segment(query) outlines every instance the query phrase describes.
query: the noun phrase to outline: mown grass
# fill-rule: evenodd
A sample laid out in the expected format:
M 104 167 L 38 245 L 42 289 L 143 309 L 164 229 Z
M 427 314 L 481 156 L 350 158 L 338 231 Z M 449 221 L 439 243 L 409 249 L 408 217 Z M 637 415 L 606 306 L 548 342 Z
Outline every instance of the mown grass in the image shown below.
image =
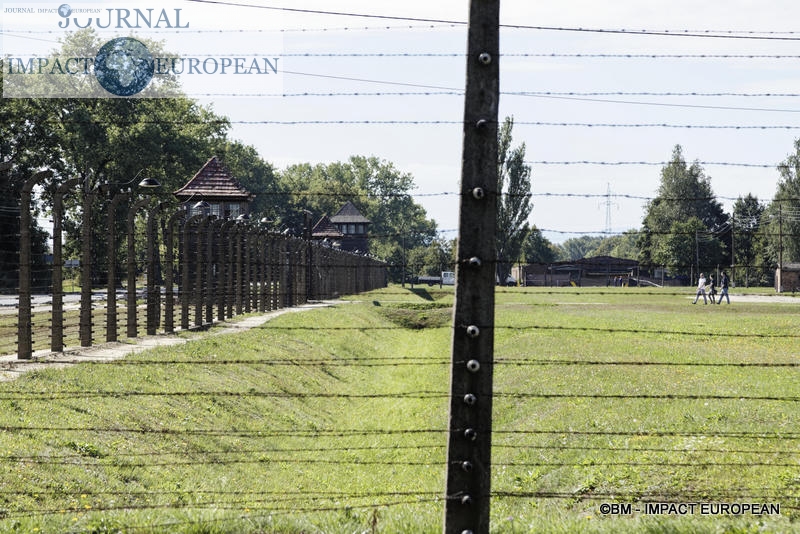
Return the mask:
M 332 532 L 441 532 L 446 458 L 451 289 L 390 288 L 357 297 L 334 308 L 285 315 L 249 332 L 193 339 L 185 345 L 140 353 L 124 361 L 31 372 L 0 389 L 0 532 Z M 492 499 L 492 530 L 497 533 L 638 532 L 800 532 L 800 455 L 797 365 L 797 307 L 793 304 L 749 304 L 690 306 L 691 298 L 655 289 L 508 289 L 497 290 Z M 689 502 L 780 502 L 782 516 L 612 516 L 599 513 L 600 503 L 636 503 L 654 499 Z
M 797 368 L 778 365 L 797 363 L 796 305 L 760 303 L 693 307 L 690 299 L 654 290 L 576 290 L 499 293 L 496 344 L 496 431 L 504 428 L 531 433 L 495 436 L 495 491 L 513 493 L 568 493 L 570 498 L 535 500 L 496 499 L 493 503 L 495 525 L 505 516 L 509 523 L 500 531 L 523 532 L 784 532 L 800 530 L 790 519 L 796 519 L 800 493 L 800 450 L 797 439 Z M 602 517 L 597 510 L 600 502 L 678 501 L 779 502 L 783 504 L 783 518 L 745 517 Z
M 52 324 L 52 315 L 49 309 L 36 311 L 31 315 L 32 345 L 34 351 L 49 350 L 51 346 Z M 18 346 L 17 332 L 18 328 L 18 318 L 16 314 L 6 313 L 0 315 L 0 355 L 16 354 Z M 80 313 L 78 309 L 71 307 L 64 311 L 62 330 L 64 347 L 68 348 L 80 346 Z M 92 344 L 98 344 L 106 342 L 107 328 L 107 308 L 98 306 L 92 308 Z M 118 338 L 122 340 L 126 339 L 127 313 L 127 306 L 121 303 L 117 308 L 117 326 Z M 138 307 L 137 312 L 137 325 L 139 334 L 144 334 L 146 327 L 146 311 L 145 307 Z M 180 324 L 180 309 L 174 312 L 175 324 Z

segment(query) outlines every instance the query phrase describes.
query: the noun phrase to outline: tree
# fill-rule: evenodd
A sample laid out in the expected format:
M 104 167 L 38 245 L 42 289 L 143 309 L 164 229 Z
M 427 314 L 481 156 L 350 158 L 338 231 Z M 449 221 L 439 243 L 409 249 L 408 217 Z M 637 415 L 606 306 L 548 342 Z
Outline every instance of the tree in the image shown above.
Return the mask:
M 407 258 L 407 267 L 410 272 L 417 275 L 440 276 L 442 271 L 449 270 L 451 250 L 450 249 L 451 243 L 437 236 L 428 246 L 421 246 L 408 251 Z
M 657 243 L 659 247 L 656 251 L 656 257 L 672 260 L 671 262 L 663 261 L 663 265 L 673 272 L 692 273 L 696 276 L 701 271 L 711 269 L 719 264 L 717 260 L 721 254 L 722 242 L 707 230 L 704 223 L 698 217 L 694 216 L 685 221 L 674 221 L 666 236 Z
M 96 58 L 105 44 L 93 27 L 88 27 L 67 34 L 58 40 L 60 47 L 51 50 L 44 59 L 46 67 L 34 76 L 25 73 L 25 66 L 13 62 L 13 58 L 9 58 L 7 66 L 8 79 L 3 91 L 6 96 L 68 100 L 93 100 L 104 99 L 112 94 L 99 82 L 102 70 L 93 68 L 99 66 L 96 62 L 78 61 L 72 66 L 68 65 L 73 58 Z M 184 96 L 176 75 L 162 72 L 148 81 L 147 86 L 136 96 L 146 98 Z M 177 57 L 163 49 L 163 42 L 137 36 L 137 40 L 144 44 L 150 54 L 155 58 Z M 31 63 L 28 67 L 28 73 L 32 72 Z M 49 76 L 47 72 L 47 66 L 51 66 Z M 126 66 L 130 65 L 131 61 L 125 61 Z
M 303 210 L 311 211 L 316 222 L 322 215 L 334 215 L 346 201 L 351 201 L 362 214 L 372 221 L 370 232 L 370 253 L 390 263 L 390 279 L 400 282 L 404 255 L 409 266 L 408 259 L 413 249 L 430 247 L 436 237 L 436 222 L 427 217 L 425 209 L 414 201 L 410 193 L 415 186 L 412 175 L 397 170 L 392 163 L 374 157 L 352 156 L 348 161 L 313 165 L 306 163 L 293 165 L 278 173 L 278 224 L 297 233 L 302 229 L 304 222 Z
M 34 168 L 47 167 L 54 171 L 53 179 L 43 185 L 42 202 L 49 204 L 57 187 L 70 178 L 81 177 L 81 185 L 65 197 L 64 230 L 66 234 L 65 255 L 76 255 L 80 245 L 78 238 L 81 227 L 103 228 L 107 217 L 107 203 L 101 201 L 128 187 L 135 186 L 136 178 L 155 177 L 163 186 L 153 194 L 161 200 L 169 200 L 173 191 L 185 183 L 212 154 L 214 148 L 225 140 L 230 121 L 196 102 L 181 95 L 175 82 L 167 77 L 160 77 L 140 95 L 145 97 L 158 90 L 160 95 L 166 89 L 174 98 L 38 98 L 3 100 L 2 107 L 10 113 L 3 117 L 2 128 L 24 132 L 29 144 L 27 160 L 37 159 Z M 100 39 L 93 29 L 70 33 L 52 53 L 53 57 L 91 57 L 99 47 Z M 106 232 L 93 232 L 94 280 L 105 280 Z M 34 85 L 41 82 L 35 77 L 19 77 L 22 83 L 32 83 L 30 89 L 46 95 L 58 94 L 59 87 Z M 80 195 L 86 191 L 98 194 L 90 218 L 82 212 Z M 97 82 L 92 75 L 64 77 L 66 83 L 89 86 Z M 148 41 L 148 47 L 155 55 L 165 55 L 160 44 Z M 124 219 L 118 216 L 116 232 L 124 232 Z
M 9 162 L 13 165 L 8 171 L 0 172 L 0 292 L 9 291 L 15 293 L 19 285 L 19 273 L 21 220 L 20 215 L 21 206 L 19 200 L 23 185 L 34 173 L 24 164 L 17 166 L 15 159 L 3 157 L 0 161 Z M 42 214 L 34 203 L 31 221 L 31 259 L 32 287 L 39 292 L 47 292 L 50 280 L 46 256 L 48 251 L 47 234 L 37 222 L 36 216 Z M 4 128 L 0 127 L 0 135 Z
M 671 161 L 661 170 L 661 181 L 657 196 L 647 204 L 642 236 L 639 240 L 640 260 L 645 266 L 670 265 L 675 274 L 689 274 L 696 261 L 691 261 L 687 255 L 677 259 L 673 254 L 683 250 L 684 246 L 676 247 L 687 235 L 694 241 L 696 233 L 705 237 L 707 233 L 716 231 L 724 226 L 728 218 L 713 193 L 709 179 L 697 161 L 687 166 L 680 145 L 675 146 Z M 701 269 L 725 263 L 725 247 L 712 232 L 701 254 Z M 700 226 L 688 225 L 692 218 L 699 220 Z
M 271 164 L 263 160 L 254 147 L 250 145 L 245 145 L 237 141 L 223 140 L 213 151 L 236 179 L 240 182 L 242 186 L 255 196 L 250 208 L 252 218 L 257 219 L 267 218 L 269 220 L 275 221 L 279 215 L 280 192 L 275 170 Z
M 764 206 L 753 195 L 749 194 L 744 197 L 739 197 L 734 204 L 731 222 L 731 246 L 734 258 L 733 265 L 737 270 L 731 274 L 732 279 L 735 275 L 743 276 L 745 285 L 749 286 L 751 282 L 762 283 L 762 277 L 758 275 L 766 249 L 765 237 L 759 230 L 765 210 Z
M 29 99 L 15 98 L 0 98 L 0 162 L 9 162 L 12 168 L 0 173 L 0 290 L 16 291 L 19 284 L 20 207 L 19 200 L 22 186 L 38 170 L 57 165 L 61 158 L 61 153 L 52 141 L 53 133 L 48 126 L 47 115 Z M 39 201 L 33 204 L 32 232 L 32 262 L 33 286 L 44 291 L 49 280 L 45 255 L 48 248 L 46 233 L 39 225 L 35 217 L 43 214 Z M 3 85 L 3 74 L 0 68 L 0 85 Z M 37 187 L 37 199 L 40 191 Z
M 525 142 L 512 149 L 513 117 L 507 117 L 498 132 L 498 172 L 496 238 L 496 276 L 501 283 L 510 276 L 511 264 L 520 258 L 524 241 L 529 232 L 528 218 L 532 212 L 531 187 L 531 167 L 525 164 Z
M 787 157 L 778 167 L 780 176 L 775 194 L 770 204 L 765 211 L 765 219 L 767 223 L 764 234 L 767 241 L 768 255 L 772 267 L 782 264 L 800 261 L 800 138 L 794 141 L 795 152 Z
M 82 185 L 76 193 L 65 197 L 66 216 L 63 227 L 67 235 L 64 254 L 77 254 L 80 244 L 78 238 L 81 226 L 89 220 L 94 228 L 102 228 L 106 221 L 108 203 L 99 201 L 132 186 L 136 194 L 136 183 L 143 177 L 155 178 L 162 185 L 159 189 L 147 193 L 159 201 L 173 201 L 172 193 L 192 177 L 213 153 L 214 148 L 227 133 L 227 120 L 187 98 L 163 99 L 75 99 L 62 103 L 60 108 L 53 109 L 51 116 L 60 117 L 58 126 L 54 128 L 56 139 L 63 155 L 63 163 L 51 186 L 50 193 L 62 182 L 74 176 L 81 178 Z M 107 263 L 106 232 L 94 232 L 92 249 L 96 261 L 92 275 L 96 282 L 104 282 Z M 80 203 L 81 193 L 91 190 L 99 194 L 90 220 L 83 212 Z M 124 232 L 124 217 L 117 217 L 117 234 Z M 40 103 L 44 106 L 59 106 L 56 101 Z M 124 244 L 118 239 L 119 247 Z
M 541 231 L 534 226 L 529 232 L 523 244 L 523 258 L 526 263 L 550 263 L 556 260 L 558 251 L 556 246 L 542 235 Z
M 623 234 L 604 238 L 598 244 L 596 248 L 590 252 L 590 256 L 611 256 L 619 258 L 634 259 L 639 257 L 638 241 L 639 237 L 639 232 L 635 231 L 628 231 Z
M 593 236 L 582 236 L 577 238 L 571 238 L 564 241 L 560 246 L 559 260 L 578 260 L 590 256 L 603 240 L 603 237 Z

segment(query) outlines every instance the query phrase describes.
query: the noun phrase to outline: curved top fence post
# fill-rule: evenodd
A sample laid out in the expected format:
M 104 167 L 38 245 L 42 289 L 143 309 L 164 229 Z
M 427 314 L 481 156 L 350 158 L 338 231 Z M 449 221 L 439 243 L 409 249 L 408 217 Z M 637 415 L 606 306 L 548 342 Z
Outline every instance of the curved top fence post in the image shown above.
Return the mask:
M 179 209 L 168 218 L 164 232 L 165 264 L 164 268 L 165 280 L 165 313 L 164 328 L 167 333 L 174 333 L 174 289 L 175 281 L 174 277 L 175 273 L 174 266 L 174 242 L 175 226 L 177 222 L 185 217 L 186 213 L 184 209 Z
M 81 181 L 78 177 L 67 180 L 58 187 L 53 197 L 53 261 L 52 276 L 53 292 L 51 308 L 51 352 L 63 352 L 64 344 L 63 327 L 64 321 L 63 298 L 63 277 L 62 270 L 64 264 L 62 254 L 63 197 L 69 191 L 75 188 Z
M 20 217 L 20 252 L 19 256 L 18 337 L 18 359 L 32 359 L 31 295 L 31 199 L 33 188 L 44 179 L 53 176 L 53 171 L 46 170 L 38 172 L 25 182 L 21 190 Z M 8 170 L 11 166 L 11 162 L 4 162 L 0 168 L 0 170 Z
M 127 216 L 127 285 L 126 289 L 127 293 L 127 337 L 132 338 L 137 337 L 138 334 L 136 296 L 136 272 L 135 255 L 134 224 L 136 215 L 139 209 L 145 206 L 150 202 L 150 198 L 141 198 L 130 207 Z
M 117 341 L 117 315 L 116 305 L 117 269 L 116 210 L 119 203 L 127 200 L 131 197 L 129 192 L 115 193 L 109 203 L 108 220 L 108 233 L 107 302 L 106 337 L 106 341 L 110 342 Z

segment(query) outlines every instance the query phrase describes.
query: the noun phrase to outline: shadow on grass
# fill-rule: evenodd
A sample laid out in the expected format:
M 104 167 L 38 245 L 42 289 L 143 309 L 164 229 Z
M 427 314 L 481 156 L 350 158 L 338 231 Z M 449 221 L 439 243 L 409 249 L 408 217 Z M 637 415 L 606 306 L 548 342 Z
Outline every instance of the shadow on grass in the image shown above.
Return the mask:
M 421 288 L 409 288 L 408 290 L 416 295 L 421 298 L 432 302 L 436 299 L 429 293 L 427 289 Z

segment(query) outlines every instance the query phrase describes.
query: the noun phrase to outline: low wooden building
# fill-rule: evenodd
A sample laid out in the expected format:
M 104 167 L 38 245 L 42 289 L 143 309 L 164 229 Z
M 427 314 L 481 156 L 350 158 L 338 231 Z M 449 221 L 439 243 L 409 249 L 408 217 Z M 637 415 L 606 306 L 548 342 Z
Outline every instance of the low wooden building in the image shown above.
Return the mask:
M 793 292 L 800 290 L 800 263 L 790 263 L 776 269 L 775 278 L 775 288 L 776 292 L 792 291 Z
M 630 281 L 638 276 L 639 261 L 609 256 L 596 256 L 572 261 L 565 261 L 548 263 L 519 265 L 512 268 L 512 275 L 521 285 L 530 286 L 604 286 L 629 285 Z

